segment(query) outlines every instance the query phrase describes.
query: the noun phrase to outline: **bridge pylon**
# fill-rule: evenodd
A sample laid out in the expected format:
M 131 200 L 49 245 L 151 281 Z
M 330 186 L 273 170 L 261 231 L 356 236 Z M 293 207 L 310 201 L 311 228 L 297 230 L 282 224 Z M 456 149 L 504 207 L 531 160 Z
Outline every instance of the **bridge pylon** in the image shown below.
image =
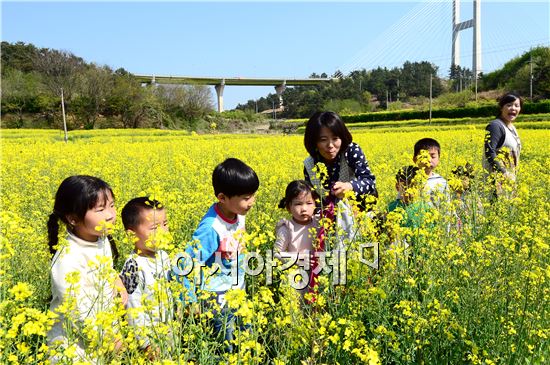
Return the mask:
M 477 78 L 482 69 L 481 46 L 481 19 L 480 6 L 481 0 L 473 0 L 473 18 L 466 21 L 460 21 L 460 0 L 453 0 L 453 7 L 452 52 L 452 65 L 458 66 L 460 63 L 460 45 L 459 32 L 469 28 L 473 28 L 473 47 L 472 70 L 475 77 Z

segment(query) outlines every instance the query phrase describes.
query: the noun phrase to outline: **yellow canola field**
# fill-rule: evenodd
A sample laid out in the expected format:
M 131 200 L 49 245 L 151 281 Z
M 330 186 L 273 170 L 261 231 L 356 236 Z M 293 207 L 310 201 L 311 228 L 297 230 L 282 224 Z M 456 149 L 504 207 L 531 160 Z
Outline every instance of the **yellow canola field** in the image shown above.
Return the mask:
M 147 363 L 153 359 L 176 363 L 332 364 L 365 363 L 546 363 L 550 357 L 550 267 L 549 263 L 550 161 L 550 130 L 523 130 L 518 126 L 522 144 L 521 167 L 515 188 L 494 202 L 480 168 L 484 132 L 481 128 L 382 132 L 353 130 L 354 141 L 361 146 L 376 177 L 380 197 L 375 211 L 382 216 L 389 202 L 395 199 L 395 174 L 401 166 L 412 164 L 412 147 L 419 138 L 435 137 L 442 145 L 441 160 L 437 172 L 450 179 L 452 167 L 469 162 L 475 166 L 477 179 L 472 185 L 478 199 L 476 211 L 460 211 L 455 200 L 441 206 L 418 230 L 409 233 L 400 228 L 399 216 L 389 215 L 382 225 L 361 219 L 363 239 L 379 241 L 380 267 L 377 271 L 358 261 L 355 256 L 348 256 L 346 285 L 333 286 L 327 273 L 315 304 L 307 306 L 285 282 L 286 275 L 267 286 L 265 274 L 247 278 L 247 293 L 236 293 L 227 300 L 253 326 L 238 335 L 238 350 L 232 354 L 222 352 L 220 342 L 211 334 L 207 310 L 197 313 L 178 302 L 175 320 L 157 329 L 157 355 L 145 354 L 136 346 L 136 334 L 125 324 L 123 310 L 100 323 L 89 324 L 95 329 L 118 319 L 120 328 L 114 335 L 123 343 L 122 350 L 114 351 L 110 337 L 97 338 L 82 329 L 98 363 Z M 42 363 L 55 352 L 46 346 L 45 335 L 52 321 L 48 311 L 50 287 L 46 224 L 59 183 L 69 175 L 84 174 L 100 177 L 112 186 L 118 211 L 133 197 L 151 194 L 166 205 L 173 242 L 168 251 L 173 256 L 185 246 L 205 211 L 215 200 L 211 183 L 212 168 L 229 156 L 241 159 L 258 173 L 260 185 L 255 206 L 247 216 L 248 250 L 265 251 L 273 246 L 275 223 L 287 213 L 276 207 L 289 181 L 303 178 L 302 162 L 306 155 L 302 135 L 191 135 L 180 131 L 128 130 L 73 131 L 67 145 L 59 131 L 27 130 L 1 130 L 0 363 Z M 118 218 L 114 234 L 121 254 L 117 270 L 133 248 Z M 394 241 L 399 235 L 413 237 L 416 243 L 412 257 Z M 68 364 L 76 356 L 70 348 L 56 352 Z M 455 218 L 462 213 L 460 230 Z M 179 289 L 171 282 L 173 293 Z

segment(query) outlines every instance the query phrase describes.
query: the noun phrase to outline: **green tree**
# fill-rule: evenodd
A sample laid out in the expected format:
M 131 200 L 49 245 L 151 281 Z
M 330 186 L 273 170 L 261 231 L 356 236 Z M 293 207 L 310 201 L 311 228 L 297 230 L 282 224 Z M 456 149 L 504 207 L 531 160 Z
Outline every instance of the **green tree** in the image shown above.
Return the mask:
M 162 107 L 156 97 L 154 90 L 150 87 L 142 87 L 130 74 L 123 76 L 116 76 L 114 79 L 114 85 L 110 93 L 107 97 L 104 111 L 105 115 L 118 116 L 124 128 L 139 128 L 149 117 L 156 121 L 160 127 L 162 120 L 158 121 L 158 117 L 162 115 Z
M 1 44 L 1 50 L 2 76 L 4 72 L 10 69 L 15 69 L 25 73 L 29 73 L 36 70 L 34 65 L 34 61 L 39 51 L 33 44 L 26 44 L 22 42 L 18 42 L 13 44 L 3 41 Z
M 534 58 L 533 83 L 533 91 L 534 95 L 538 98 L 546 99 L 550 99 L 550 46 L 541 50 L 539 55 Z
M 167 86 L 161 85 L 156 90 L 156 94 L 163 105 L 165 111 L 178 120 L 186 121 L 184 127 L 193 127 L 195 121 L 203 118 L 208 114 L 212 112 L 214 108 L 211 91 L 207 86 L 201 85 Z
M 31 73 L 25 73 L 17 69 L 9 69 L 2 78 L 2 114 L 11 112 L 17 114 L 18 118 L 17 126 L 20 127 L 23 125 L 23 114 L 27 112 L 31 113 L 40 111 L 40 106 L 38 99 L 41 87 L 39 74 Z
M 509 79 L 505 84 L 505 88 L 509 90 L 514 90 L 524 97 L 529 97 L 531 90 L 531 77 L 533 78 L 532 82 L 533 86 L 533 96 L 535 99 L 544 98 L 550 98 L 550 48 L 538 48 L 521 57 L 523 63 L 515 65 L 516 71 L 514 77 Z
M 323 109 L 333 111 L 341 115 L 346 115 L 359 113 L 364 111 L 363 107 L 360 102 L 354 99 L 334 99 L 329 101 L 325 104 Z
M 469 69 L 465 67 L 461 67 L 460 65 L 456 65 L 452 64 L 450 68 L 449 73 L 449 79 L 450 83 L 449 88 L 456 92 L 460 92 L 467 89 L 471 86 L 474 81 L 474 77 L 473 72 Z
M 68 105 L 75 91 L 78 83 L 79 73 L 83 72 L 86 68 L 86 64 L 82 58 L 77 57 L 70 52 L 64 51 L 53 50 L 42 48 L 35 55 L 33 62 L 35 69 L 42 74 L 44 84 L 53 95 L 61 95 L 61 89 L 63 89 L 63 93 Z
M 101 110 L 105 108 L 107 96 L 112 89 L 114 81 L 112 72 L 110 68 L 106 66 L 102 67 L 92 64 L 82 72 L 78 74 L 77 95 L 73 103 L 73 110 L 75 114 L 84 120 L 84 125 L 86 129 L 93 129 Z
M 401 73 L 401 81 L 400 86 L 403 91 L 408 97 L 429 96 L 430 92 L 430 76 L 432 76 L 432 96 L 435 97 L 441 93 L 443 89 L 441 81 L 437 75 L 437 67 L 427 61 L 419 62 L 411 62 L 407 61 L 403 65 Z
M 385 104 L 385 98 L 387 87 L 385 82 L 389 77 L 389 72 L 387 68 L 378 67 L 370 72 L 369 76 L 370 76 L 367 82 L 367 90 L 376 96 L 379 101 L 384 101 Z

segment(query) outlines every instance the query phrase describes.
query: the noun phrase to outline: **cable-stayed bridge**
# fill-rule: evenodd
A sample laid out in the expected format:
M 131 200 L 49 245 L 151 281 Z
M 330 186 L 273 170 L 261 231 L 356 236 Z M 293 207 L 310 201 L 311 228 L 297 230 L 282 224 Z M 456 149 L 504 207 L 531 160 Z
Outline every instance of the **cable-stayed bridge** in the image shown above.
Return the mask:
M 513 22 L 491 19 L 491 12 L 484 13 L 485 9 L 491 9 L 488 5 L 495 6 L 495 1 L 483 0 L 484 8 L 482 8 L 482 0 L 425 0 L 420 2 L 402 18 L 390 26 L 375 39 L 364 39 L 367 46 L 337 68 L 343 74 L 348 74 L 352 71 L 360 69 L 370 70 L 379 67 L 399 67 L 406 61 L 428 61 L 439 67 L 440 75 L 445 75 L 452 64 L 471 68 L 475 76 L 502 66 L 496 61 L 498 53 L 525 50 L 525 46 L 550 45 L 549 37 L 542 39 L 534 39 L 525 23 L 529 19 L 517 14 L 512 14 Z M 141 82 L 151 84 L 192 84 L 213 85 L 216 91 L 219 111 L 223 111 L 223 94 L 225 85 L 273 85 L 279 98 L 279 109 L 283 108 L 282 96 L 286 86 L 303 85 L 311 85 L 330 82 L 332 78 L 306 79 L 278 78 L 242 78 L 218 77 L 171 76 L 136 75 Z M 509 42 L 510 33 L 521 34 L 523 41 Z M 411 38 L 423 40 L 413 48 Z M 490 25 L 490 29 L 484 29 L 485 18 Z M 535 24 L 539 27 L 548 29 L 548 24 Z M 468 37 L 470 29 L 472 37 Z M 505 2 L 499 6 L 506 6 Z

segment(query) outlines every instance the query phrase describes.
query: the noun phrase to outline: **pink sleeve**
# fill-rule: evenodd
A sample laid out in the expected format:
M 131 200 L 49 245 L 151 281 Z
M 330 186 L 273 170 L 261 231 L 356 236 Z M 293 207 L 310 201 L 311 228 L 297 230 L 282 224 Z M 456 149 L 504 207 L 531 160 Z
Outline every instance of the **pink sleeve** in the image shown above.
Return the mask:
M 274 257 L 281 259 L 280 254 L 282 252 L 286 252 L 292 239 L 290 230 L 286 219 L 282 219 L 277 223 L 276 228 L 276 238 L 274 246 Z

